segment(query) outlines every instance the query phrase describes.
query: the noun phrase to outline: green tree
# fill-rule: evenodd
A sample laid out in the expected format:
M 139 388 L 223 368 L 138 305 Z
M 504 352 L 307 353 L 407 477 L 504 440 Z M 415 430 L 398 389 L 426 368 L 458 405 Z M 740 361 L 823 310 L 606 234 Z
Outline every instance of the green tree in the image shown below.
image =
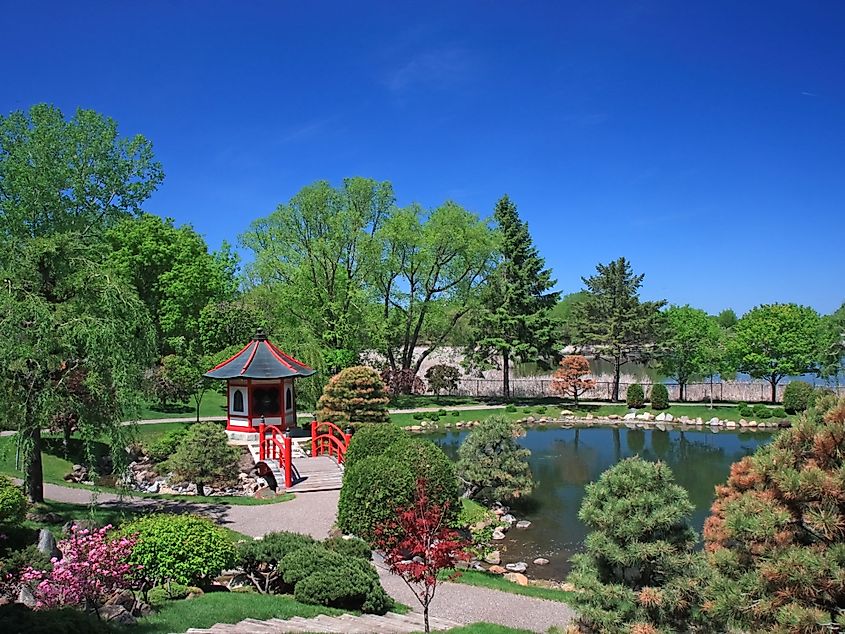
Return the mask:
M 573 556 L 573 571 L 568 579 L 580 589 L 573 597 L 573 603 L 582 621 L 593 631 L 610 633 L 686 631 L 690 628 L 703 584 L 701 556 L 693 550 L 698 538 L 688 522 L 694 508 L 686 491 L 676 483 L 670 468 L 662 463 L 653 463 L 634 457 L 620 462 L 603 473 L 598 481 L 587 486 L 579 517 L 593 531 L 586 537 L 584 553 Z
M 246 269 L 253 285 L 266 287 L 278 309 L 281 319 L 295 319 L 302 325 L 303 333 L 324 349 L 326 371 L 335 373 L 371 344 L 368 317 L 371 306 L 366 285 L 379 254 L 374 236 L 395 204 L 391 183 L 362 178 L 347 178 L 338 189 L 325 181 L 319 181 L 304 188 L 286 203 L 279 205 L 271 215 L 253 222 L 249 230 L 241 236 L 241 243 L 254 253 L 254 262 Z
M 685 400 L 686 385 L 694 378 L 711 374 L 714 353 L 719 349 L 721 332 L 719 326 L 704 311 L 687 306 L 670 306 L 664 313 L 666 320 L 666 338 L 664 342 L 664 351 L 660 358 L 660 370 L 666 376 L 675 380 L 679 386 L 680 401 Z
M 839 385 L 840 378 L 845 370 L 845 302 L 835 312 L 822 319 L 823 334 L 820 371 L 821 376 Z
M 252 301 L 244 296 L 233 301 L 213 301 L 204 306 L 199 314 L 198 323 L 200 351 L 205 355 L 213 355 L 225 349 L 235 346 L 240 348 L 247 344 L 259 328 L 268 331 L 269 325 L 266 314 Z
M 155 345 L 148 313 L 136 293 L 104 260 L 108 250 L 103 233 L 122 219 L 135 214 L 164 177 L 160 166 L 153 158 L 151 143 L 142 137 L 124 138 L 118 135 L 116 123 L 90 110 L 79 110 L 68 120 L 52 106 L 41 105 L 0 118 L 0 272 L 5 281 L 0 300 L 0 388 L 5 401 L 0 415 L 5 423 L 16 429 L 24 460 L 26 493 L 33 502 L 43 501 L 41 429 L 47 427 L 66 396 L 65 382 L 79 370 L 84 368 L 89 409 L 78 425 L 86 443 L 99 436 L 110 437 L 117 466 L 124 457 L 126 428 L 119 424 L 134 409 L 142 372 L 148 366 Z
M 456 474 L 465 487 L 463 497 L 472 498 L 487 488 L 495 499 L 508 499 L 530 494 L 533 487 L 533 478 L 528 461 L 530 451 L 519 446 L 516 439 L 524 433 L 521 427 L 502 416 L 492 416 L 473 429 L 459 448 L 458 461 L 456 467 Z
M 737 323 L 729 346 L 729 353 L 734 360 L 739 371 L 747 373 L 755 379 L 765 379 L 771 385 L 771 402 L 777 402 L 777 385 L 785 376 L 794 376 L 817 371 L 823 341 L 820 317 L 813 308 L 792 304 L 771 304 L 756 307 L 744 315 Z
M 481 309 L 475 320 L 476 326 L 472 351 L 474 355 L 485 359 L 495 356 L 500 358 L 503 378 L 502 393 L 505 398 L 510 398 L 510 367 L 512 362 L 535 360 L 539 357 L 551 355 L 558 335 L 556 326 L 549 311 L 557 302 L 560 293 L 550 291 L 555 282 L 533 242 L 526 223 L 519 216 L 515 204 L 505 195 L 497 202 L 493 217 L 497 225 L 498 249 L 498 263 L 487 282 Z
M 219 482 L 230 481 L 236 473 L 236 466 L 240 453 L 237 447 L 230 446 L 224 429 L 218 423 L 194 423 L 178 446 L 175 453 L 167 462 L 167 466 L 171 469 L 177 481 L 196 483 L 198 496 L 204 495 L 204 486 Z
M 377 234 L 381 252 L 380 262 L 374 273 L 374 286 L 381 308 L 381 348 L 385 351 L 392 376 L 404 373 L 416 376 L 423 361 L 448 338 L 457 324 L 478 305 L 479 288 L 489 274 L 494 258 L 494 238 L 492 230 L 476 216 L 453 202 L 447 202 L 425 215 L 421 207 L 415 205 L 394 211 Z M 417 347 L 425 341 L 426 348 L 417 355 Z M 408 389 L 413 384 L 407 380 Z
M 234 276 L 237 266 L 237 258 L 225 244 L 220 252 L 210 252 L 203 238 L 190 225 L 174 226 L 174 221 L 149 214 L 144 214 L 138 218 L 126 218 L 107 232 L 107 238 L 112 250 L 109 259 L 113 266 L 133 283 L 153 318 L 160 345 L 160 354 L 185 353 L 200 332 L 198 318 L 202 309 L 210 302 L 219 302 L 233 298 L 237 288 Z
M 587 299 L 588 295 L 587 291 L 577 291 L 563 296 L 551 310 L 551 317 L 558 325 L 560 332 L 560 340 L 567 345 L 573 344 L 577 339 L 577 325 L 575 321 L 576 306 L 583 302 Z
M 728 308 L 720 312 L 716 317 L 716 321 L 721 328 L 726 329 L 734 328 L 738 320 L 736 313 L 733 309 Z
M 379 374 L 372 368 L 365 366 L 354 366 L 343 370 L 329 380 L 317 404 L 317 416 L 320 421 L 328 421 L 340 424 L 379 423 L 390 422 L 387 407 L 389 400 L 385 393 L 385 386 Z
M 576 305 L 573 310 L 578 343 L 592 346 L 600 357 L 613 364 L 614 374 L 612 400 L 619 401 L 619 385 L 622 366 L 633 360 L 646 361 L 653 355 L 662 336 L 664 320 L 661 310 L 665 304 L 664 300 L 642 302 L 638 293 L 645 275 L 635 275 L 629 261 L 622 257 L 606 265 L 597 264 L 597 275 L 583 279 L 588 297 Z
M 434 393 L 439 395 L 441 391 L 452 391 L 456 389 L 461 377 L 460 371 L 456 367 L 446 364 L 437 364 L 428 368 L 425 376 L 429 387 Z

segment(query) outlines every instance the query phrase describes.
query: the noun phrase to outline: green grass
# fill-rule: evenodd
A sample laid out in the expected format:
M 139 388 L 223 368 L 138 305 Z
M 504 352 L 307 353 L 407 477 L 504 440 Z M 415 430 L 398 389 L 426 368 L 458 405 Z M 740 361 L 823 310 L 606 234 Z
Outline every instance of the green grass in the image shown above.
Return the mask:
M 532 586 L 521 586 L 515 583 L 508 581 L 501 576 L 479 571 L 466 570 L 461 572 L 452 582 L 488 588 L 510 593 L 550 600 L 565 603 L 571 603 L 573 593 L 555 589 Z
M 339 610 L 300 603 L 285 595 L 266 595 L 244 592 L 217 592 L 205 594 L 193 599 L 169 602 L 158 612 L 148 617 L 140 619 L 137 624 L 123 629 L 127 634 L 163 634 L 184 632 L 190 628 L 208 628 L 217 623 L 236 623 L 247 618 L 251 618 L 264 620 L 273 618 L 286 619 L 298 616 L 305 618 L 311 618 L 322 614 L 337 615 L 344 613 Z
M 180 404 L 173 404 L 163 407 L 153 402 L 142 403 L 140 415 L 141 420 L 152 419 L 187 417 L 196 416 L 196 409 L 192 401 Z M 200 417 L 226 416 L 226 396 L 215 391 L 209 391 L 204 394 L 200 408 Z

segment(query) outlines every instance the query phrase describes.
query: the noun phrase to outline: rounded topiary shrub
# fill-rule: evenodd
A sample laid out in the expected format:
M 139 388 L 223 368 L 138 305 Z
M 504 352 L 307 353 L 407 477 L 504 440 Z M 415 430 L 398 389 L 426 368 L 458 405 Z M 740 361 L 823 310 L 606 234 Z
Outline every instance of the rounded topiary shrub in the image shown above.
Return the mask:
M 192 515 L 153 514 L 131 522 L 122 529 L 124 535 L 137 535 L 137 540 L 130 559 L 131 564 L 140 565 L 143 578 L 154 584 L 176 583 L 200 586 L 206 583 L 234 564 L 235 560 L 235 549 L 224 531 L 208 519 Z
M 372 550 L 368 543 L 363 540 L 356 538 L 338 537 L 326 539 L 323 543 L 325 547 L 346 557 L 353 557 L 363 559 L 368 561 L 372 559 Z
M 414 498 L 418 479 L 424 480 L 429 500 L 438 505 L 448 504 L 450 516 L 458 512 L 458 485 L 453 464 L 441 449 L 429 441 L 408 438 L 394 443 L 384 453 L 361 460 L 346 469 L 338 507 L 338 526 L 343 532 L 355 535 L 369 542 L 373 540 L 376 528 L 395 516 L 397 508 L 410 505 Z
M 261 540 L 246 540 L 239 543 L 237 547 L 237 560 L 238 564 L 259 592 L 265 593 L 282 592 L 286 589 L 282 583 L 282 578 L 280 562 L 288 555 L 298 550 L 312 546 L 317 543 L 314 539 L 307 535 L 289 532 L 272 532 L 267 534 Z
M 365 366 L 354 366 L 345 369 L 331 378 L 325 387 L 317 405 L 317 416 L 320 421 L 328 421 L 340 424 L 385 423 L 389 421 L 387 406 L 389 399 L 385 393 L 385 386 L 379 374 L 372 368 Z
M 628 407 L 638 409 L 643 407 L 645 402 L 645 394 L 642 385 L 638 384 L 633 384 L 628 387 L 626 394 L 626 402 Z
M 407 433 L 395 425 L 368 424 L 358 428 L 352 436 L 344 461 L 347 470 L 356 463 L 362 459 L 382 454 L 394 443 L 407 437 Z
M 783 407 L 786 412 L 790 414 L 795 414 L 805 411 L 810 406 L 813 395 L 814 387 L 808 383 L 801 381 L 792 381 L 785 386 L 783 397 Z
M 652 408 L 658 410 L 664 410 L 669 408 L 669 396 L 667 386 L 661 383 L 656 383 L 652 387 L 650 398 Z
M 28 505 L 25 497 L 20 487 L 16 485 L 8 478 L 4 476 L 0 476 L 0 526 L 16 525 L 21 523 L 25 517 Z

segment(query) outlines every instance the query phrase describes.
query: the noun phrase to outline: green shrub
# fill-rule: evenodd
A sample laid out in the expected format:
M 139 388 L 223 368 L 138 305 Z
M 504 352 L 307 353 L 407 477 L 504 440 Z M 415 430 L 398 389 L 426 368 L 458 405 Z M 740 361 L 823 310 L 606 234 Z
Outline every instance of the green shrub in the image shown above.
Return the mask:
M 532 409 L 530 407 L 526 407 L 523 409 L 523 413 L 527 414 L 531 414 L 532 413 Z
M 368 561 L 372 559 L 372 550 L 366 541 L 356 538 L 334 537 L 323 541 L 325 547 L 346 557 L 353 557 L 363 559 Z
M 300 549 L 315 545 L 316 541 L 309 536 L 290 532 L 273 532 L 266 534 L 261 540 L 247 540 L 239 543 L 237 547 L 237 558 L 238 564 L 261 593 L 281 592 L 285 590 L 281 584 L 281 573 L 279 563 L 287 555 Z
M 429 420 L 433 422 L 439 422 L 440 418 L 440 415 L 435 413 L 431 414 L 430 413 Z
M 346 467 L 338 507 L 338 526 L 345 533 L 353 534 L 370 542 L 374 537 L 376 528 L 394 515 L 398 507 L 409 505 L 413 499 L 418 478 L 425 480 L 428 494 L 433 502 L 439 504 L 449 503 L 451 512 L 456 513 L 458 494 L 454 466 L 440 448 L 427 440 L 406 438 L 393 444 L 383 454 L 366 458 Z
M 795 414 L 805 411 L 810 405 L 814 389 L 811 384 L 801 381 L 792 381 L 785 386 L 783 397 L 783 407 L 786 412 L 790 414 Z
M 542 415 L 547 413 L 547 410 L 546 406 L 537 406 L 535 409 L 535 413 Z
M 454 410 L 450 412 L 450 414 L 451 416 L 456 418 L 460 416 L 460 411 L 456 410 Z
M 26 569 L 31 567 L 36 570 L 48 571 L 52 569 L 52 563 L 49 555 L 41 552 L 35 544 L 30 544 L 25 547 L 17 549 L 5 549 L 0 558 L 0 578 L 6 575 L 10 575 L 14 578 L 18 578 L 21 573 Z
M 141 518 L 126 525 L 121 532 L 126 535 L 137 535 L 137 542 L 132 552 L 131 563 L 142 566 L 140 574 L 147 580 L 155 584 L 179 583 L 185 585 L 202 585 L 220 574 L 223 570 L 232 566 L 235 560 L 235 549 L 223 530 L 208 519 L 192 515 L 153 514 Z
M 178 446 L 172 457 L 166 461 L 167 468 L 172 469 L 174 482 L 190 482 L 196 485 L 198 495 L 204 495 L 204 486 L 232 481 L 235 474 L 240 452 L 239 448 L 229 445 L 228 437 L 223 427 L 214 422 L 193 424 Z
M 669 397 L 668 390 L 665 384 L 657 383 L 652 386 L 650 400 L 652 409 L 659 410 L 664 410 L 669 408 Z
M 431 390 L 436 394 L 440 394 L 441 391 L 450 391 L 456 389 L 461 376 L 458 368 L 445 364 L 436 364 L 427 369 L 425 376 Z
M 16 485 L 8 478 L 4 476 L 0 476 L 0 526 L 16 525 L 21 523 L 24 519 L 26 514 L 28 503 L 20 487 Z
M 626 402 L 628 407 L 638 409 L 643 407 L 645 402 L 645 397 L 642 385 L 634 383 L 628 387 L 626 395 Z
M 189 594 L 189 586 L 176 583 L 169 583 L 171 584 L 155 586 L 148 591 L 147 596 L 147 601 L 154 607 L 160 607 L 164 605 L 169 601 L 185 599 Z
M 161 436 L 146 449 L 147 454 L 154 463 L 161 463 L 167 460 L 175 453 L 177 448 L 187 434 L 187 428 L 183 427 L 169 431 Z
M 518 410 L 516 406 L 512 404 L 508 404 L 504 409 L 504 411 L 510 413 L 514 413 Z
M 771 409 L 766 406 L 762 404 L 755 404 L 752 409 L 752 415 L 757 418 L 763 420 L 772 418 L 773 414 Z
M 332 422 L 342 425 L 351 423 L 355 424 L 368 423 L 389 423 L 389 416 L 387 408 L 389 399 L 385 392 L 385 385 L 377 371 L 367 366 L 354 366 L 345 369 L 331 378 L 325 387 L 317 405 L 317 415 L 319 420 Z
M 486 490 L 496 499 L 517 498 L 530 493 L 533 487 L 533 477 L 528 461 L 530 451 L 521 447 L 515 439 L 524 433 L 520 426 L 502 416 L 491 416 L 473 429 L 459 448 L 459 457 L 456 467 L 456 472 L 466 487 L 465 496 L 472 497 Z
M 426 416 L 425 413 L 421 412 L 417 412 L 412 415 L 413 420 L 424 420 Z
M 344 459 L 345 467 L 347 471 L 360 460 L 382 454 L 397 441 L 407 438 L 407 433 L 395 425 L 367 424 L 358 428 L 352 436 L 347 452 Z
M 113 634 L 117 631 L 106 622 L 102 621 L 95 616 L 72 608 L 65 608 L 54 610 L 40 610 L 34 611 L 19 603 L 0 604 L 0 631 L 9 634 L 25 633 L 30 634 Z
M 782 419 L 786 418 L 787 414 L 784 408 L 781 407 L 771 408 L 771 417 L 776 418 Z
M 739 415 L 745 418 L 749 418 L 753 416 L 754 412 L 752 408 L 746 404 L 741 404 L 738 408 Z

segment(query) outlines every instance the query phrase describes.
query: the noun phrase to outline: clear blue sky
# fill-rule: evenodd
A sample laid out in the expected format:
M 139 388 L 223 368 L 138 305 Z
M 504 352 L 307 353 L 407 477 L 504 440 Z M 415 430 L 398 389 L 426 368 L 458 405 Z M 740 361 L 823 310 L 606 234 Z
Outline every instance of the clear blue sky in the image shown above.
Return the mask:
M 625 254 L 646 277 L 644 294 L 715 311 L 731 306 L 740 313 L 762 302 L 796 301 L 829 313 L 845 299 L 845 4 L 834 1 L 769 1 L 411 2 L 53 2 L 2 0 L 0 108 L 4 113 L 45 100 L 69 111 L 80 105 L 115 117 L 125 135 L 140 132 L 151 139 L 168 176 L 147 210 L 193 224 L 215 248 L 313 180 L 358 175 L 393 181 L 401 205 L 416 200 L 430 207 L 450 197 L 485 217 L 505 191 L 514 199 L 565 293 L 577 290 L 597 264 Z

